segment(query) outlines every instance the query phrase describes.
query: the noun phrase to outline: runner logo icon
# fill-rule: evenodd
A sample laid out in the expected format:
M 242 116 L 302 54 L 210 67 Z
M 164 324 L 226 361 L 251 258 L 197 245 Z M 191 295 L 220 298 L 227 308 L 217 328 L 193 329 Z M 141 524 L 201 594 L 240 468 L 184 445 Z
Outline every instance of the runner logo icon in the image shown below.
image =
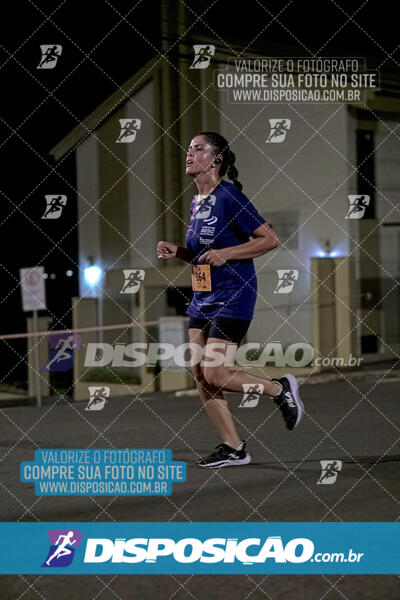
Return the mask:
M 119 136 L 115 143 L 132 143 L 136 138 L 137 131 L 141 128 L 141 119 L 135 119 L 131 118 L 127 119 L 124 119 L 119 119 L 120 127 L 121 128 Z
M 334 461 L 326 460 L 320 460 L 321 468 L 321 474 L 317 484 L 333 484 L 336 482 L 338 474 L 342 469 L 342 461 L 338 460 L 332 460 Z
M 52 529 L 47 531 L 50 543 L 48 554 L 44 562 L 41 566 L 44 567 L 67 567 L 72 563 L 76 547 L 80 546 L 82 538 L 82 534 L 80 530 L 73 529 L 69 530 Z
M 285 139 L 288 132 L 291 126 L 291 119 L 269 119 L 270 128 L 270 132 L 266 140 L 266 143 L 282 143 Z
M 58 59 L 61 55 L 62 49 L 62 45 L 40 45 L 42 55 L 38 66 L 36 67 L 39 69 L 52 69 L 56 66 Z
M 215 53 L 215 45 L 197 45 L 193 45 L 195 55 L 192 63 L 190 67 L 192 69 L 205 69 L 209 66 L 211 58 Z
M 299 270 L 290 270 L 284 269 L 286 270 L 277 270 L 278 278 L 278 283 L 274 293 L 288 293 L 292 292 L 294 285 L 295 281 L 297 281 L 299 274 Z
M 370 203 L 370 195 L 348 195 L 349 204 L 349 208 L 347 213 L 344 219 L 360 219 L 364 216 L 366 208 Z
M 192 214 L 192 218 L 197 219 L 201 219 L 206 220 L 207 223 L 210 224 L 210 220 L 213 224 L 215 221 L 211 221 L 213 217 L 209 218 L 213 207 L 216 203 L 216 196 L 212 195 L 206 196 L 198 195 L 196 198 L 196 203 Z
M 67 195 L 45 195 L 46 204 L 46 208 L 44 213 L 41 219 L 58 219 L 61 215 L 62 211 L 65 206 L 67 202 Z
M 98 411 L 103 409 L 105 405 L 108 400 L 110 393 L 110 387 L 104 386 L 88 386 L 90 398 L 89 401 L 85 409 L 86 410 Z
M 242 384 L 243 390 L 244 395 L 239 407 L 256 407 L 258 404 L 260 395 L 263 394 L 264 388 L 264 384 Z
M 49 342 L 50 350 L 49 358 L 45 366 L 40 371 L 64 372 L 70 370 L 73 364 L 74 351 L 80 350 L 82 342 L 80 334 L 51 334 L 47 336 Z
M 144 280 L 145 275 L 145 271 L 141 269 L 124 269 L 123 271 L 125 279 L 123 286 L 120 293 L 136 293 L 139 291 L 141 282 Z

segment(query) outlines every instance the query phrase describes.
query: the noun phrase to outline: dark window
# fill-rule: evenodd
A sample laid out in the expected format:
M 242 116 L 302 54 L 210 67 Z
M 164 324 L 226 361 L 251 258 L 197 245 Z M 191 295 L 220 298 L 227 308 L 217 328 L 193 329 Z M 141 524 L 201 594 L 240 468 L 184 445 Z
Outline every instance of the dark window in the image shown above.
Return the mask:
M 378 336 L 374 335 L 364 335 L 362 336 L 361 337 L 361 352 L 362 354 L 371 353 L 377 353 L 378 351 Z
M 369 311 L 373 308 L 378 310 L 380 308 L 381 292 L 381 280 L 378 278 L 363 278 L 360 280 L 361 288 L 361 308 Z
M 187 287 L 180 287 L 176 288 L 167 288 L 167 302 L 168 306 L 175 308 L 177 316 L 186 316 L 186 310 L 188 306 L 191 301 L 193 294 L 192 288 Z
M 375 164 L 374 141 L 374 132 L 371 130 L 357 130 L 356 146 L 357 158 L 357 193 L 370 196 L 370 201 L 364 213 L 364 219 L 370 219 L 375 218 Z

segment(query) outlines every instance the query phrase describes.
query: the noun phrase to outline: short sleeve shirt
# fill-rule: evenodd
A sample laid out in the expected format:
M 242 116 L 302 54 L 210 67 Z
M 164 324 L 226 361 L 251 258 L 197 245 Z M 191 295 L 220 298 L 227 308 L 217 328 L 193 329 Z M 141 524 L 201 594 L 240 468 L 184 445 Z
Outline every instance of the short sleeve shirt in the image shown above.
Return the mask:
M 208 197 L 195 196 L 192 201 L 190 222 L 186 237 L 186 245 L 193 255 L 192 264 L 201 264 L 199 257 L 209 249 L 220 249 L 233 246 L 247 242 L 254 231 L 266 222 L 246 196 L 232 183 L 222 180 Z M 257 282 L 253 259 L 242 259 L 240 260 L 231 260 L 219 267 L 211 266 L 211 291 L 194 292 L 193 299 L 187 311 L 188 315 L 199 318 L 226 318 L 249 319 L 253 317 L 257 294 Z

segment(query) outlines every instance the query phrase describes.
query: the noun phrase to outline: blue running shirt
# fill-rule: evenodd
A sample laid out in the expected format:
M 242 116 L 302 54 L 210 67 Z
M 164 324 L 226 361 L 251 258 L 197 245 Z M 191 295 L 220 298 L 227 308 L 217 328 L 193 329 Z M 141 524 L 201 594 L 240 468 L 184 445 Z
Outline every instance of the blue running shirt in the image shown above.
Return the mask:
M 228 181 L 222 180 L 209 196 L 193 197 L 191 208 L 191 218 L 186 237 L 186 245 L 193 255 L 192 264 L 200 264 L 198 258 L 209 249 L 220 249 L 248 242 L 252 232 L 266 222 L 246 196 L 238 188 Z M 234 318 L 247 320 L 252 319 L 257 296 L 257 282 L 253 259 L 231 260 L 219 267 L 211 266 L 211 291 L 195 291 L 192 301 L 187 310 L 187 315 L 199 318 Z

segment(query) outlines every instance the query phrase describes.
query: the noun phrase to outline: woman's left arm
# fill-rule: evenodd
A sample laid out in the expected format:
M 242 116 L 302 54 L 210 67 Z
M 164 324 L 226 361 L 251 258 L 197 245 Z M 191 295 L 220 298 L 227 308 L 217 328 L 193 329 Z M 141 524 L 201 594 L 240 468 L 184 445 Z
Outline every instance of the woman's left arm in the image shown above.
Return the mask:
M 252 232 L 252 239 L 247 242 L 220 250 L 225 260 L 233 260 L 254 258 L 262 255 L 276 248 L 279 244 L 279 240 L 276 234 L 266 222 Z
M 199 259 L 199 262 L 207 263 L 216 266 L 220 266 L 230 260 L 234 260 L 254 258 L 262 255 L 275 248 L 279 245 L 279 239 L 273 230 L 265 223 L 264 223 L 256 229 L 251 234 L 253 238 L 247 242 L 233 246 L 220 249 L 214 249 L 206 251 Z

